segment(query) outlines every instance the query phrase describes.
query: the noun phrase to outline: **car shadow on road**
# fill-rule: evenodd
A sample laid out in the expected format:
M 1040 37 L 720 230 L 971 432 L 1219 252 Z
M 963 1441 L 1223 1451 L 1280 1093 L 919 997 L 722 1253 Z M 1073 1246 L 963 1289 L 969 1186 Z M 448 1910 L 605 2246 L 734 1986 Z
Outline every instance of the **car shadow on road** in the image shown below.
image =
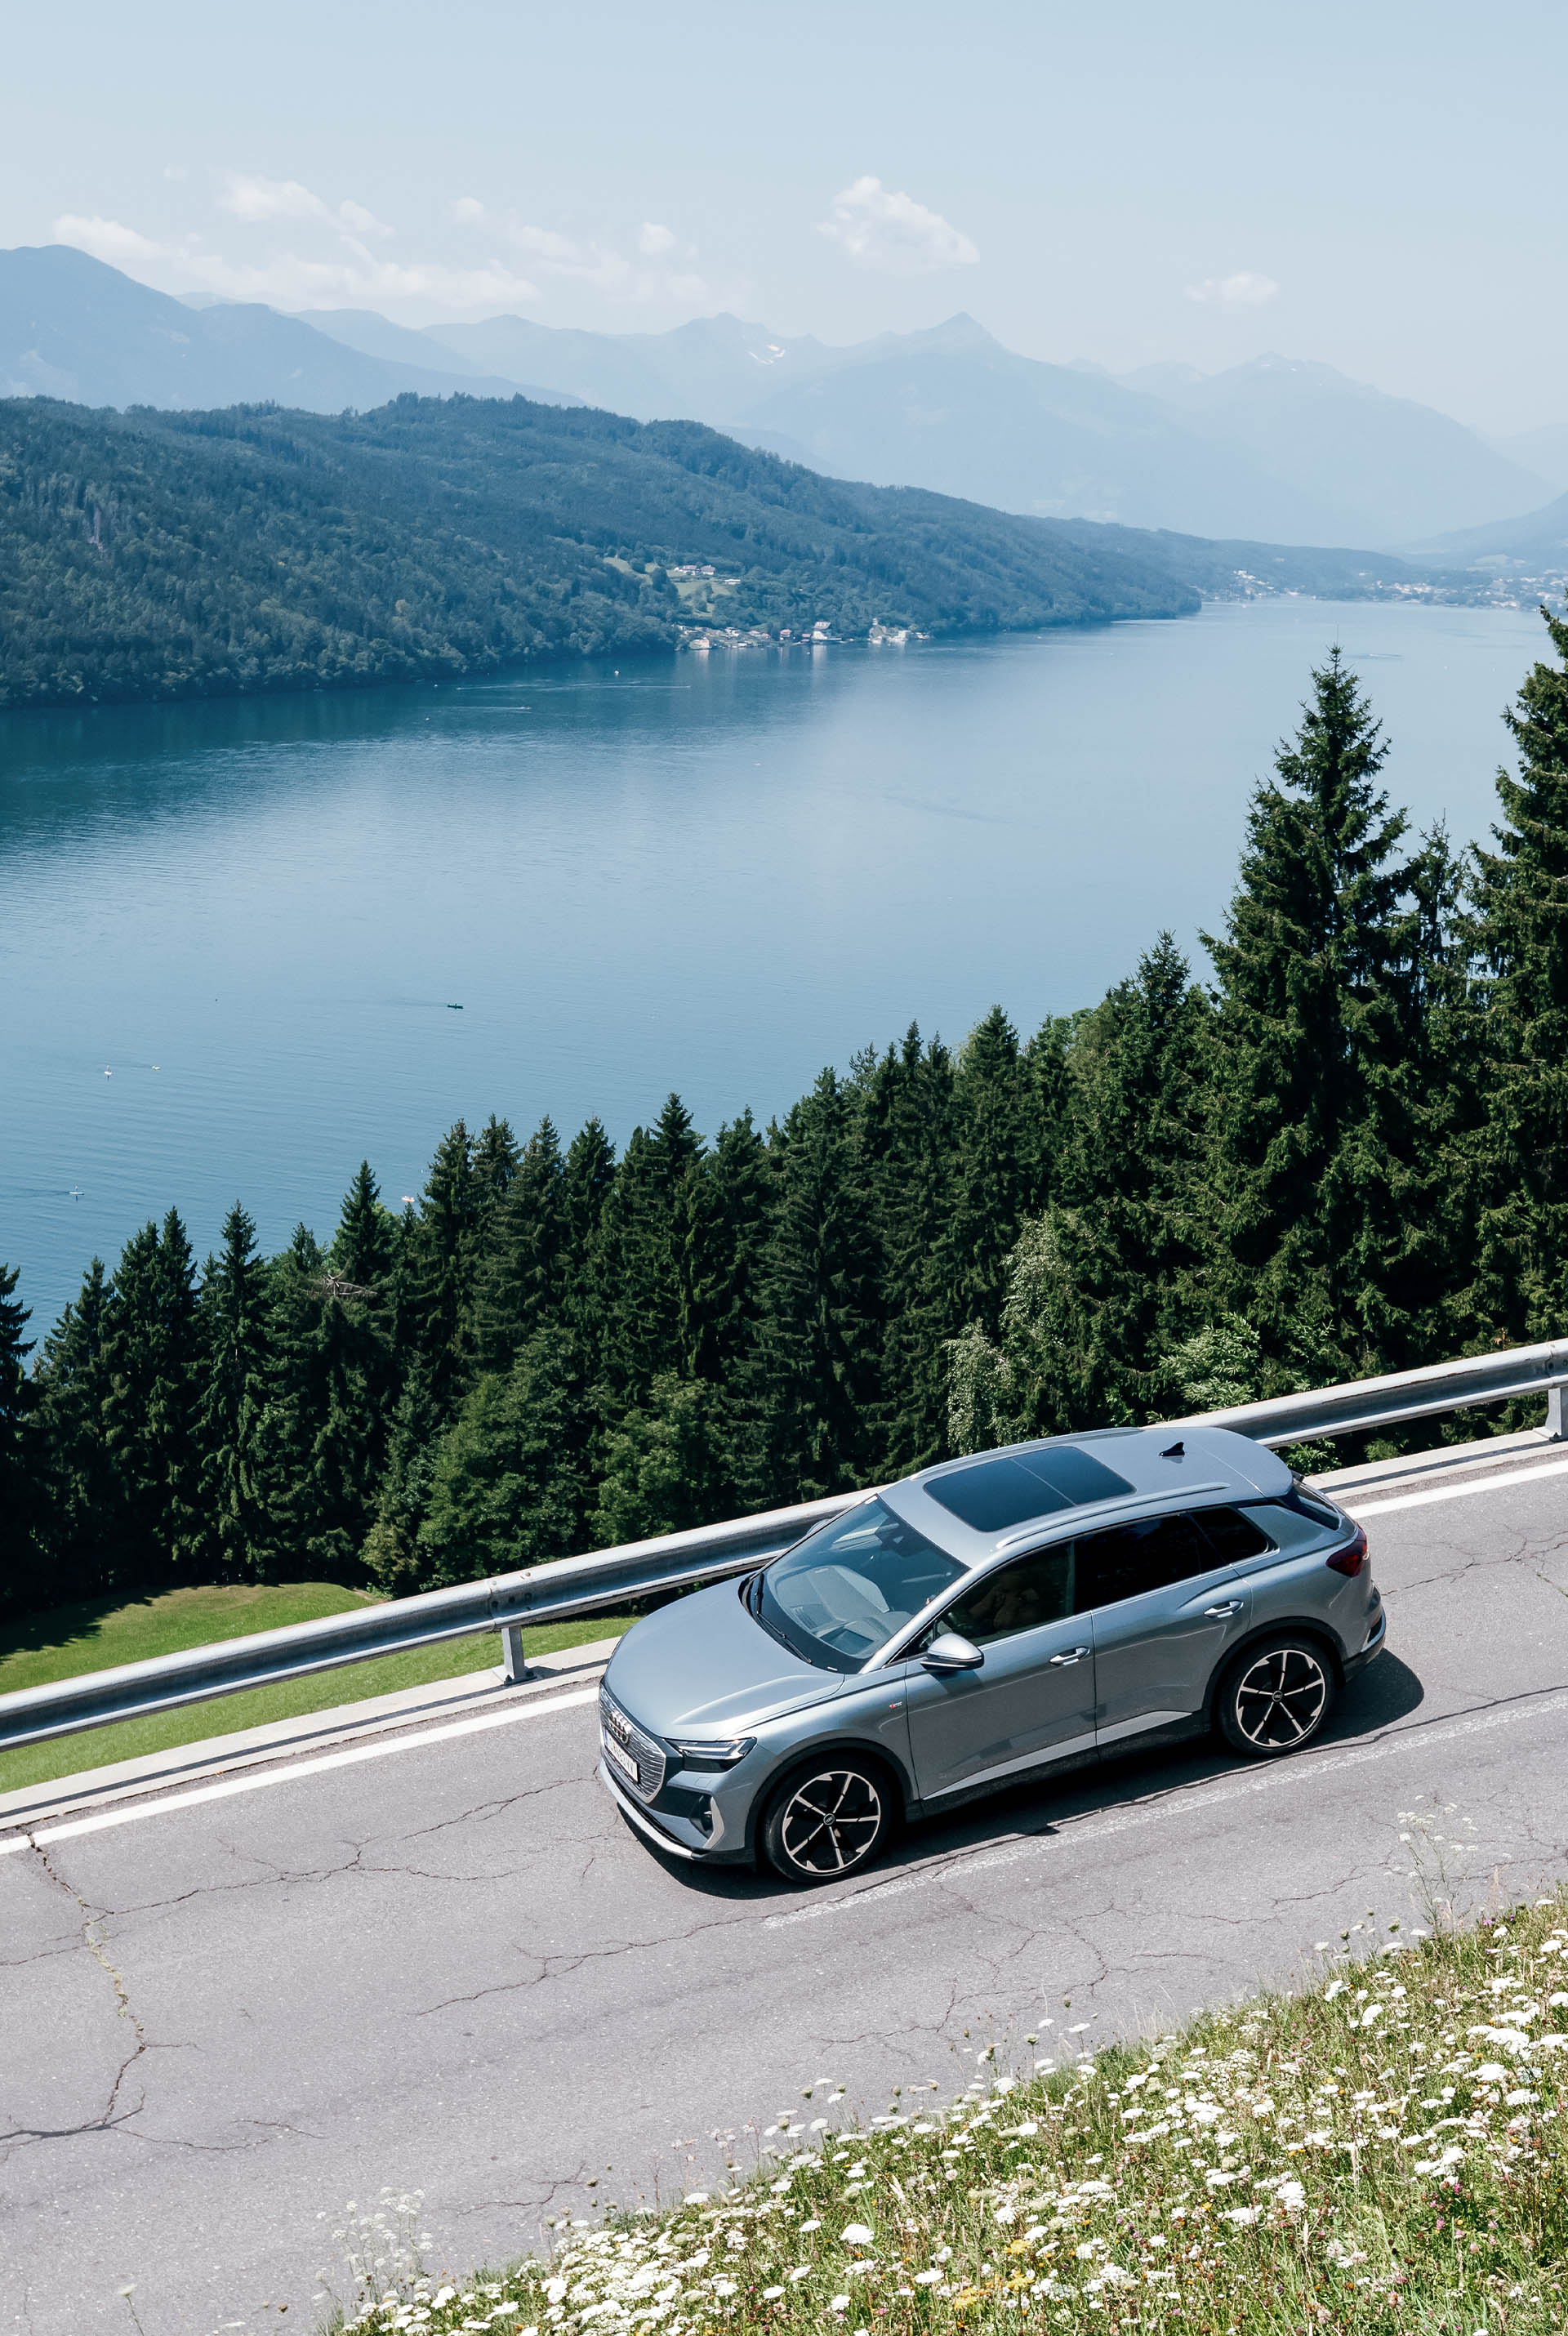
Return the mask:
M 1237 1758 L 1216 1736 L 1204 1736 L 1098 1757 L 1024 1786 L 988 1796 L 950 1815 L 902 1825 L 876 1864 L 843 1884 L 807 1890 L 744 1866 L 709 1867 L 671 1863 L 671 1868 L 692 1890 L 717 1900 L 794 1906 L 872 1889 L 912 1870 L 933 1867 L 1010 1843 L 1047 1838 L 1084 1818 L 1157 1801 L 1218 1779 L 1258 1775 L 1267 1764 Z M 1419 1677 L 1395 1655 L 1387 1653 L 1347 1689 L 1326 1732 L 1301 1760 L 1375 1739 L 1421 1707 L 1426 1692 Z

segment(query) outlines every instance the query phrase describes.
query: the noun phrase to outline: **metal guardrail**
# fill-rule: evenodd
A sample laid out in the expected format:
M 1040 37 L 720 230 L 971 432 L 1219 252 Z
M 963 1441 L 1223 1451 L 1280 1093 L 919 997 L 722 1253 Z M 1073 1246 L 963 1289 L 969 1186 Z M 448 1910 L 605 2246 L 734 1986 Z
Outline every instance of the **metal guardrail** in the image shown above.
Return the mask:
M 742 1572 L 788 1547 L 809 1529 L 862 1496 L 857 1492 L 558 1561 L 520 1572 L 0 1696 L 0 1748 L 18 1747 L 466 1636 L 500 1633 L 507 1679 L 523 1679 L 522 1627 L 592 1615 L 637 1599 Z M 1530 1395 L 1548 1397 L 1547 1432 L 1563 1436 L 1562 1389 L 1568 1377 L 1568 1340 L 1195 1415 L 1170 1426 L 1222 1426 L 1271 1446 L 1304 1443 Z

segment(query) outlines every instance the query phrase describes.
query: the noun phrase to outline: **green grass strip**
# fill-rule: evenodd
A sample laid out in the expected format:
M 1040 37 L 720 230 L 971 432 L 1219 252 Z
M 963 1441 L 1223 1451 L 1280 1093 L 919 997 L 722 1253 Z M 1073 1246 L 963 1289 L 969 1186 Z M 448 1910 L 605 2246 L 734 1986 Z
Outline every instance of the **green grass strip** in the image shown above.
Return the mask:
M 1362 2336 L 1541 2336 L 1563 2329 L 1568 2225 L 1563 2150 L 1568 2092 L 1568 1893 L 1473 1928 L 1400 1938 L 1342 1933 L 1307 1991 L 1254 2000 L 1136 2046 L 1081 2054 L 1082 2024 L 1031 2037 L 1027 2075 L 1003 2074 L 984 2048 L 969 2089 L 944 2107 L 908 2090 L 864 2131 L 834 2130 L 840 2087 L 811 2088 L 765 2131 L 760 2171 L 669 2209 L 557 2224 L 553 2256 L 455 2281 L 435 2277 L 413 2196 L 346 2228 L 355 2293 L 334 2327 L 415 2336 L 492 2329 L 510 2336 L 608 2336 L 653 2330 L 664 2336 L 918 2335 L 925 2331 L 1164 2330 L 1188 2336 L 1296 2336 L 1326 2329 Z
M 0 1632 L 0 1694 L 355 1609 L 377 1601 L 336 1583 L 304 1582 L 273 1586 L 202 1585 L 51 1610 Z M 0 1753 L 0 1794 L 371 1698 L 466 1676 L 499 1664 L 499 1640 L 486 1635 L 373 1660 Z M 630 1626 L 627 1618 L 598 1617 L 528 1630 L 523 1643 L 530 1657 L 618 1635 Z

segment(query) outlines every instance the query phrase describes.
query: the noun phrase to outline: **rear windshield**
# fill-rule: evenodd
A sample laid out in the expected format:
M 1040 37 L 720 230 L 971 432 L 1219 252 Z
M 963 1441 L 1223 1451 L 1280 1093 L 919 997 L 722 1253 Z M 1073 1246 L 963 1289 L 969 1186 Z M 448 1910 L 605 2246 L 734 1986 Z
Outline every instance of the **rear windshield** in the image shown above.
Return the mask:
M 900 1630 L 962 1573 L 964 1568 L 874 1498 L 832 1520 L 767 1567 L 760 1577 L 759 1619 L 805 1660 L 843 1671 L 857 1670 Z

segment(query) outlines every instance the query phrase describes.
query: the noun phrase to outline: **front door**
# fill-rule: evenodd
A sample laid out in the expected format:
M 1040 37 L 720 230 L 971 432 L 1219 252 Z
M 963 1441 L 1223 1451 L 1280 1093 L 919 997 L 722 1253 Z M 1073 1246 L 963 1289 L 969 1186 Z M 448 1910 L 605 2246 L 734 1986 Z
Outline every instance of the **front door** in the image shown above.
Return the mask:
M 1011 1561 L 969 1588 L 927 1634 L 927 1642 L 941 1631 L 953 1630 L 980 1648 L 985 1659 L 979 1670 L 938 1676 L 911 1662 L 906 1685 L 910 1739 L 918 1790 L 927 1804 L 968 1788 L 996 1783 L 1092 1746 L 1095 1740 L 1095 1655 L 1089 1618 L 1075 1614 L 1073 1547 L 1069 1542 Z
M 1227 1510 L 1154 1517 L 1081 1538 L 1076 1546 L 1076 1596 L 1081 1622 L 1090 1624 L 1095 1653 L 1098 1742 L 1101 1747 L 1193 1716 L 1203 1708 L 1210 1680 L 1224 1655 L 1244 1634 L 1251 1611 L 1251 1590 L 1234 1572 L 1251 1521 Z

